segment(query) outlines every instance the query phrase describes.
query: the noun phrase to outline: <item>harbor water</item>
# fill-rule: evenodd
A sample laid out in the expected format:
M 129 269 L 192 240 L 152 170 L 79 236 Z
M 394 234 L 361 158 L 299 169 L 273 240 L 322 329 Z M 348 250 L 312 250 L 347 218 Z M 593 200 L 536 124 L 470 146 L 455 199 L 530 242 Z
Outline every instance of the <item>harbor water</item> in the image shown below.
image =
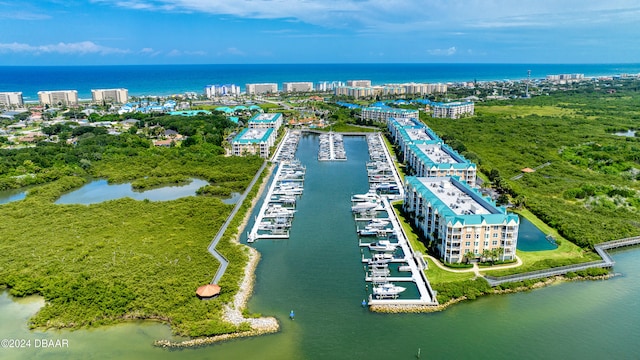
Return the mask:
M 423 359 L 485 358 L 490 359 L 530 359 L 563 358 L 575 359 L 636 358 L 640 352 L 640 280 L 640 251 L 636 248 L 614 251 L 615 271 L 623 275 L 604 281 L 587 281 L 562 283 L 523 293 L 488 296 L 457 304 L 442 312 L 418 314 L 379 314 L 370 312 L 360 304 L 366 295 L 364 276 L 354 221 L 350 209 L 350 195 L 368 191 L 365 163 L 368 157 L 365 137 L 344 137 L 347 162 L 317 162 L 318 138 L 314 135 L 304 135 L 300 141 L 297 156 L 306 167 L 304 193 L 298 201 L 289 240 L 259 240 L 252 244 L 262 255 L 257 271 L 254 293 L 249 303 L 249 312 L 276 316 L 282 325 L 279 333 L 254 338 L 240 339 L 198 348 L 172 351 L 152 347 L 155 339 L 170 337 L 169 327 L 157 323 L 139 322 L 90 330 L 68 331 L 28 331 L 27 318 L 43 304 L 37 300 L 13 299 L 4 294 L 0 297 L 0 321 L 11 326 L 0 326 L 0 338 L 37 338 L 68 339 L 69 347 L 62 349 L 0 349 L 0 358 L 23 359 L 72 359 L 103 358 L 135 359 L 143 357 L 162 359 L 414 359 L 419 352 Z M 295 313 L 295 320 L 288 318 L 292 309 Z

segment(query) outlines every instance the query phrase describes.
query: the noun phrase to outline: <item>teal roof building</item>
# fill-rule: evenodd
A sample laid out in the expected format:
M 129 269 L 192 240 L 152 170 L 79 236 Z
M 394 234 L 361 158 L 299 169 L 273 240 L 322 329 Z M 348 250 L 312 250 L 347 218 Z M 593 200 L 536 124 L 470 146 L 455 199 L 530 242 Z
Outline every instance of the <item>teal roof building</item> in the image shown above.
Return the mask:
M 430 178 L 407 176 L 405 180 L 405 189 L 404 210 L 411 215 L 412 220 L 423 236 L 435 245 L 443 261 L 449 263 L 458 263 L 470 257 L 479 258 L 493 252 L 500 260 L 515 260 L 519 223 L 519 217 L 515 214 L 508 213 L 504 207 L 499 207 L 491 200 L 482 196 L 477 190 L 455 176 Z

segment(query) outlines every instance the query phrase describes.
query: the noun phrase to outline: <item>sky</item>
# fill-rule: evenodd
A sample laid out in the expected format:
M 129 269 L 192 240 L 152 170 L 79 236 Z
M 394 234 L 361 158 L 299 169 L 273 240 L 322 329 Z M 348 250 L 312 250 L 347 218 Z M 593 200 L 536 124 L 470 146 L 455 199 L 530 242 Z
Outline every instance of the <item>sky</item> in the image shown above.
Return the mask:
M 174 64 L 340 63 L 640 63 L 640 2 L 634 0 L 305 0 L 0 0 L 0 65 L 95 65 Z

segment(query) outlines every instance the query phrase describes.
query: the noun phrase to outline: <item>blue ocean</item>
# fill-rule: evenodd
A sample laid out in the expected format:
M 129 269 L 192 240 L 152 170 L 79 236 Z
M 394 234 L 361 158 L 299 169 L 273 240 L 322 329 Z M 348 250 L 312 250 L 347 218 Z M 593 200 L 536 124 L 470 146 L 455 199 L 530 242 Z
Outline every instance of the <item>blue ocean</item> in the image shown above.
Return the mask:
M 518 80 L 526 78 L 529 69 L 533 79 L 542 78 L 549 74 L 579 73 L 590 76 L 640 73 L 640 64 L 290 64 L 218 65 L 158 65 L 116 66 L 44 66 L 32 67 L 0 66 L 0 91 L 21 91 L 26 102 L 37 100 L 37 92 L 44 90 L 77 90 L 81 99 L 91 99 L 91 89 L 118 88 L 127 88 L 132 96 L 181 94 L 187 92 L 203 93 L 205 85 L 232 83 L 244 88 L 246 83 L 270 82 L 279 84 L 290 81 L 344 81 L 352 79 L 370 79 L 374 85 L 408 82 L 446 82 L 504 80 Z

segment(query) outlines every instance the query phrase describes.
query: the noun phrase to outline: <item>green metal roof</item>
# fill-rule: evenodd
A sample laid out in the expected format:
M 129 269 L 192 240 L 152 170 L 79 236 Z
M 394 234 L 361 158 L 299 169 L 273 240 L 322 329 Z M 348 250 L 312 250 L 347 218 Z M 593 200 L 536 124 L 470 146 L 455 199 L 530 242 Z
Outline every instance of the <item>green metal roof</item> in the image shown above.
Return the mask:
M 234 137 L 233 141 L 234 143 L 247 144 L 255 143 L 257 144 L 261 143 L 266 142 L 273 132 L 274 130 L 273 128 L 263 129 L 252 129 L 244 128 L 239 134 Z M 256 136 L 249 136 L 253 134 Z

